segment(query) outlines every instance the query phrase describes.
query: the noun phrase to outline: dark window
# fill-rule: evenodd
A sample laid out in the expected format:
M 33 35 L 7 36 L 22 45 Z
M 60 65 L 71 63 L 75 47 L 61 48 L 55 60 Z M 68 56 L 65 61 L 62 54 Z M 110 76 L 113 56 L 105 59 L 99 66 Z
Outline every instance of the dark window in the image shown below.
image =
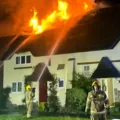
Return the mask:
M 64 87 L 64 81 L 63 80 L 59 80 L 59 87 Z
M 18 82 L 18 92 L 21 92 L 22 90 L 22 82 Z
M 20 64 L 20 57 L 16 57 L 16 64 Z
M 25 56 L 21 56 L 21 64 L 24 64 L 25 62 Z
M 31 63 L 31 56 L 29 55 L 30 56 L 26 56 L 26 63 Z
M 84 71 L 89 71 L 90 70 L 90 66 L 84 66 Z
M 49 59 L 48 64 L 48 66 L 51 66 L 51 59 Z
M 66 64 L 59 64 L 57 70 L 59 70 L 64 69 L 65 65 Z
M 12 92 L 16 92 L 17 83 L 16 85 L 15 81 L 13 84 L 12 82 Z

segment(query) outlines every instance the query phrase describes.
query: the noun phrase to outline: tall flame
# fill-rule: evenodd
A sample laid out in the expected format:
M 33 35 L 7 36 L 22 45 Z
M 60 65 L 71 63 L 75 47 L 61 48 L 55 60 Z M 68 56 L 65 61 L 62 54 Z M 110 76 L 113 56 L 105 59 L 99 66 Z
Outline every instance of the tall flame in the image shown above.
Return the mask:
M 29 23 L 29 26 L 32 27 L 33 31 L 34 34 L 38 34 L 41 33 L 46 30 L 53 28 L 54 25 L 53 25 L 57 20 L 64 21 L 70 19 L 71 16 L 67 13 L 68 7 L 68 3 L 64 1 L 60 0 L 58 0 L 58 6 L 57 10 L 55 10 L 49 15 L 44 19 L 41 20 L 40 23 L 39 23 L 37 15 L 37 11 L 35 9 L 34 12 L 33 17 L 31 19 Z M 83 8 L 86 12 L 87 11 L 89 6 L 88 5 L 85 1 L 83 4 Z
M 37 11 L 35 9 L 34 12 L 33 17 L 31 19 L 29 23 L 29 27 L 30 25 L 33 29 L 33 33 L 36 34 L 42 33 L 44 31 L 52 27 L 52 24 L 56 22 L 58 19 L 61 20 L 68 20 L 69 19 L 69 15 L 67 14 L 68 4 L 67 2 L 63 2 L 62 0 L 58 0 L 58 9 L 54 11 L 49 15 L 45 18 L 47 19 L 42 19 L 41 22 L 40 26 L 39 23 L 37 15 Z

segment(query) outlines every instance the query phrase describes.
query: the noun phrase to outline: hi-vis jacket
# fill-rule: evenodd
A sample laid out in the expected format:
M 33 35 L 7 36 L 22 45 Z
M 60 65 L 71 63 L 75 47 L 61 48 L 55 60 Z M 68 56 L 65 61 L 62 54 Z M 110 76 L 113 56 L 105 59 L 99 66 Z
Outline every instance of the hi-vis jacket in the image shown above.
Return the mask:
M 107 97 L 104 91 L 100 90 L 96 93 L 95 92 L 93 89 L 92 91 L 88 93 L 88 95 L 86 105 L 86 110 L 85 111 L 89 110 L 90 109 L 91 114 L 94 113 L 100 113 L 98 114 L 102 113 L 105 113 L 105 107 L 108 107 L 109 105 L 109 103 L 107 101 Z
M 26 103 L 32 102 L 33 101 L 33 97 L 36 95 L 30 90 L 27 90 L 26 93 Z

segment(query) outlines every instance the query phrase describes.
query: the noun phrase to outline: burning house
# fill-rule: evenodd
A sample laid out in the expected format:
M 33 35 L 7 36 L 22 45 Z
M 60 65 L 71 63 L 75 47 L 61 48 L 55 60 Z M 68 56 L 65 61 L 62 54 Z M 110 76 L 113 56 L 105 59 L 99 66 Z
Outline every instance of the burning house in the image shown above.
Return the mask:
M 60 0 L 58 0 L 58 7 L 54 10 L 46 17 L 39 22 L 37 9 L 33 9 L 33 14 L 32 18 L 30 18 L 27 30 L 26 32 L 26 27 L 22 29 L 21 33 L 13 36 L 0 38 L 4 45 L 0 44 L 3 48 L 1 46 L 1 60 L 5 62 L 2 65 L 4 69 L 3 78 L 3 87 L 10 86 L 12 89 L 10 96 L 10 101 L 12 101 L 12 104 L 22 104 L 22 100 L 24 97 L 24 81 L 26 76 L 31 76 L 32 80 L 32 84 L 36 89 L 36 93 L 35 102 L 47 102 L 47 94 L 49 94 L 47 88 L 49 85 L 49 83 L 52 79 L 52 74 L 54 74 L 59 78 L 58 89 L 58 96 L 62 105 L 64 106 L 66 98 L 66 90 L 71 88 L 70 80 L 72 80 L 73 76 L 73 69 L 80 73 L 84 73 L 89 76 L 89 75 L 93 74 L 99 63 L 102 58 L 107 56 L 116 67 L 116 69 L 120 70 L 120 64 L 119 66 L 120 58 L 119 52 L 120 47 L 119 38 L 120 34 L 119 31 L 120 23 L 119 25 L 120 18 L 118 15 L 120 10 L 119 6 L 112 7 L 108 7 L 100 10 L 93 10 L 94 4 L 86 0 L 81 4 L 81 8 L 76 8 L 75 11 L 81 10 L 81 13 L 77 12 L 72 15 L 67 12 L 69 4 Z M 119 101 L 119 96 L 120 92 L 119 85 L 119 76 L 117 80 L 115 77 L 105 78 L 100 77 L 100 82 L 105 81 L 104 84 L 107 88 L 106 91 L 111 103 Z

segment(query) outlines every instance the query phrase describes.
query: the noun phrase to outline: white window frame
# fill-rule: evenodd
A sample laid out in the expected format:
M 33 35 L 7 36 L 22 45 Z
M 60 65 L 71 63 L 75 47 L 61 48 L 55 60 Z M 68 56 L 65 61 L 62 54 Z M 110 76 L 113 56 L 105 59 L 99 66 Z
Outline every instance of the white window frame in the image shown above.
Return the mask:
M 21 65 L 30 64 L 32 62 L 28 63 L 27 62 L 27 56 L 30 56 L 31 57 L 31 55 L 18 55 L 17 57 L 16 55 L 15 62 L 16 65 Z M 20 64 L 16 64 L 16 60 L 18 56 L 20 59 Z M 21 61 L 22 59 L 20 58 L 25 57 L 25 63 L 21 63 Z M 32 58 L 30 58 L 30 59 L 31 59 Z
M 16 81 L 18 82 L 14 81 L 13 80 L 12 84 L 15 83 L 16 83 L 16 91 L 12 91 L 12 89 L 11 90 L 12 93 L 21 93 L 23 91 L 21 87 L 21 91 L 18 91 L 18 83 L 21 83 L 23 87 L 23 85 L 21 81 Z M 11 89 L 12 87 L 13 87 L 12 85 Z

